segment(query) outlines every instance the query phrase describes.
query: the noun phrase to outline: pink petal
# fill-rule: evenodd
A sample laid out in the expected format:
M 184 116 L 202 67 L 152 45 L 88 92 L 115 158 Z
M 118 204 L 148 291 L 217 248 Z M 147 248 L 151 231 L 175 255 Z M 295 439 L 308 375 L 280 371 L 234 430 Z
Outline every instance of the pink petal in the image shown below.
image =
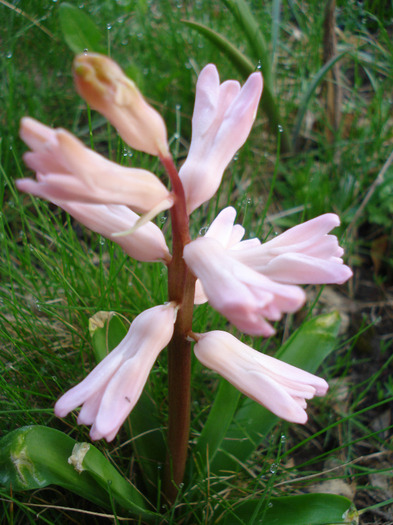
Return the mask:
M 226 317 L 241 330 L 253 335 L 271 335 L 274 331 L 263 317 L 274 320 L 280 319 L 283 312 L 291 312 L 301 307 L 305 299 L 304 293 L 300 288 L 276 283 L 261 275 L 230 257 L 219 242 L 211 238 L 202 237 L 185 246 L 183 256 L 187 264 L 196 277 L 201 281 L 204 291 L 212 306 Z
M 145 224 L 139 228 L 132 234 L 113 237 L 113 234 L 129 230 L 136 222 L 140 217 L 126 206 L 120 205 L 88 204 L 71 202 L 67 201 L 65 202 L 54 202 L 59 206 L 70 214 L 80 222 L 92 230 L 119 244 L 128 255 L 140 261 L 162 261 L 169 262 L 171 258 L 164 236 L 160 228 L 151 222 Z
M 220 87 L 218 74 L 215 66 L 208 65 L 202 71 L 198 80 L 196 90 L 196 98 L 192 122 L 192 138 L 188 156 L 179 173 L 185 192 L 189 214 L 200 205 L 212 197 L 219 187 L 224 170 L 236 152 L 245 142 L 254 121 L 262 90 L 262 76 L 258 73 L 252 74 L 241 90 L 236 81 L 226 81 Z
M 241 342 L 227 332 L 214 331 L 200 335 L 194 349 L 195 355 L 205 365 L 221 375 L 247 396 L 261 404 L 280 417 L 292 422 L 303 423 L 307 422 L 306 405 L 306 399 L 310 399 L 316 395 L 324 395 L 328 388 L 327 383 L 321 378 L 254 350 Z

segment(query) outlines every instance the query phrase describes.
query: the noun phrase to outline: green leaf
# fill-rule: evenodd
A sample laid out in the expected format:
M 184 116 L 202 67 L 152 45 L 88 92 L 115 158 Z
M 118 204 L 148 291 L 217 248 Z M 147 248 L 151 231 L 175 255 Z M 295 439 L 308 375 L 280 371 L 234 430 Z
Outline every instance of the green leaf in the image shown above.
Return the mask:
M 341 524 L 354 525 L 358 524 L 358 515 L 350 500 L 342 496 L 330 494 L 307 494 L 302 495 L 272 498 L 261 506 L 261 500 L 250 500 L 243 502 L 236 501 L 233 506 L 228 509 L 218 522 L 219 511 L 216 515 L 216 522 L 225 525 L 253 524 L 280 525 L 336 525 Z
M 93 351 L 97 364 L 103 359 L 120 343 L 127 333 L 129 326 L 125 320 L 115 312 L 100 311 L 89 319 L 89 331 L 92 343 Z
M 160 476 L 160 470 L 165 461 L 166 454 L 167 450 L 165 437 L 162 424 L 158 416 L 157 406 L 150 395 L 149 387 L 147 384 L 136 406 L 131 413 L 129 417 L 130 429 L 130 435 L 132 439 L 132 446 L 146 484 L 147 489 L 153 487 L 157 487 L 158 479 Z
M 82 9 L 65 2 L 59 6 L 59 18 L 61 30 L 65 40 L 70 49 L 76 54 L 86 51 L 103 53 L 107 52 L 103 43 L 105 40 L 104 36 L 89 16 Z
M 271 70 L 271 62 L 269 54 L 269 50 L 264 37 L 256 20 L 247 3 L 243 0 L 222 0 L 224 3 L 232 13 L 235 19 L 242 30 L 249 43 L 249 45 L 255 59 L 259 64 L 264 78 L 265 90 L 267 86 L 272 95 L 274 92 L 274 87 L 272 83 Z
M 238 470 L 241 463 L 245 462 L 276 423 L 280 419 L 262 406 L 247 397 L 236 413 L 222 447 L 212 463 L 211 470 L 217 473 L 222 470 Z M 308 371 L 314 374 L 321 362 L 335 349 L 337 342 L 337 335 L 340 323 L 340 317 L 337 311 L 316 317 L 302 324 L 283 345 L 275 356 L 283 361 Z
M 318 72 L 312 80 L 299 105 L 299 106 L 292 134 L 292 143 L 296 146 L 304 116 L 311 98 L 316 89 L 328 71 L 333 67 L 335 63 L 343 57 L 348 51 L 344 51 L 331 58 Z
M 109 460 L 93 445 L 85 443 L 78 443 L 70 437 L 57 430 L 37 425 L 20 428 L 8 434 L 0 440 L 0 483 L 8 489 L 17 492 L 45 487 L 49 485 L 57 485 L 65 488 L 81 496 L 98 505 L 111 509 L 111 502 L 112 498 L 123 508 L 135 515 L 142 516 L 148 519 L 158 516 L 147 509 L 145 500 L 138 490 L 118 472 Z
M 221 379 L 214 402 L 200 436 L 193 451 L 201 473 L 203 475 L 209 470 L 208 466 L 213 460 L 225 436 L 237 407 L 240 396 L 240 392 L 224 379 Z
M 237 50 L 233 44 L 223 36 L 200 23 L 182 20 L 183 23 L 196 30 L 210 41 L 222 52 L 228 57 L 233 64 L 244 77 L 247 77 L 256 70 L 256 64 L 253 64 L 244 54 Z

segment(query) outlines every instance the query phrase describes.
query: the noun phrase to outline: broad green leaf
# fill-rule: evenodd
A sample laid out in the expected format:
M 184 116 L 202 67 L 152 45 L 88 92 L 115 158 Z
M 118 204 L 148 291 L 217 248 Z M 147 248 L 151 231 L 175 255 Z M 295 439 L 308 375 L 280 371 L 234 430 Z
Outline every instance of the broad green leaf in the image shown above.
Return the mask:
M 165 461 L 167 451 L 165 437 L 162 424 L 158 416 L 157 406 L 151 397 L 147 384 L 136 406 L 131 413 L 129 417 L 130 429 L 130 435 L 132 439 L 132 446 L 146 484 L 147 489 L 157 487 L 160 470 Z
M 114 312 L 100 311 L 89 319 L 89 331 L 92 343 L 94 356 L 97 363 L 101 361 L 112 350 L 120 343 L 125 336 L 129 328 L 129 326 L 123 318 Z
M 201 434 L 192 453 L 195 457 L 201 473 L 204 474 L 208 470 L 208 466 L 212 461 L 225 436 L 237 407 L 240 396 L 240 392 L 224 379 L 221 379 L 214 402 Z
M 271 70 L 271 62 L 269 54 L 269 50 L 262 32 L 256 20 L 247 3 L 243 0 L 222 0 L 224 3 L 232 13 L 234 17 L 248 41 L 254 57 L 260 66 L 264 78 L 265 90 L 267 86 L 272 95 L 274 92 L 274 87 L 272 83 Z
M 204 25 L 196 22 L 182 20 L 184 23 L 190 27 L 196 30 L 210 41 L 222 52 L 228 57 L 233 64 L 244 77 L 247 77 L 256 70 L 256 64 L 253 63 L 228 40 L 223 36 Z
M 220 510 L 216 514 L 214 523 L 222 525 L 252 525 L 256 524 L 277 525 L 337 525 L 341 524 L 352 525 L 358 525 L 358 514 L 351 501 L 345 497 L 331 494 L 305 494 L 301 495 L 273 498 L 261 505 L 261 501 L 256 499 L 243 502 L 236 501 L 231 508 L 228 503 L 227 510 L 222 509 L 220 518 Z
M 57 485 L 65 488 L 95 503 L 108 509 L 112 508 L 111 499 L 115 501 L 123 508 L 135 515 L 143 516 L 147 519 L 153 518 L 157 515 L 149 511 L 144 498 L 134 486 L 120 474 L 109 460 L 93 445 L 85 443 L 78 443 L 70 437 L 57 430 L 37 425 L 20 428 L 8 434 L 0 440 L 0 483 L 6 488 L 15 492 L 40 488 L 50 485 Z
M 220 450 L 212 463 L 211 470 L 217 473 L 222 470 L 238 470 L 240 464 L 247 460 L 279 419 L 265 408 L 247 397 L 237 411 Z M 337 343 L 337 335 L 340 323 L 340 315 L 336 312 L 321 315 L 303 323 L 284 344 L 277 353 L 275 357 L 308 371 L 314 373 L 323 360 L 333 351 Z
M 125 427 L 132 439 L 132 446 L 148 488 L 156 486 L 159 468 L 165 460 L 166 450 L 165 441 L 156 405 L 149 395 L 149 388 L 147 384 L 141 396 L 128 419 L 128 423 Z M 89 319 L 89 328 L 93 349 L 97 362 L 101 360 L 120 343 L 127 333 L 129 327 L 121 316 L 113 312 L 99 312 Z
M 196 30 L 215 45 L 232 63 L 245 79 L 252 73 L 256 71 L 257 64 L 253 64 L 246 56 L 239 51 L 224 37 L 218 33 L 203 25 L 195 22 L 187 21 L 182 21 L 189 26 Z M 277 104 L 269 86 L 265 82 L 262 95 L 261 105 L 268 118 L 271 130 L 277 135 L 280 133 L 280 144 L 282 153 L 289 153 L 291 150 L 291 145 L 286 127 L 282 122 Z
M 70 49 L 76 54 L 86 51 L 93 52 L 105 53 L 105 47 L 103 43 L 105 40 L 104 36 L 86 12 L 71 4 L 64 2 L 59 7 L 59 18 L 61 30 L 65 40 Z

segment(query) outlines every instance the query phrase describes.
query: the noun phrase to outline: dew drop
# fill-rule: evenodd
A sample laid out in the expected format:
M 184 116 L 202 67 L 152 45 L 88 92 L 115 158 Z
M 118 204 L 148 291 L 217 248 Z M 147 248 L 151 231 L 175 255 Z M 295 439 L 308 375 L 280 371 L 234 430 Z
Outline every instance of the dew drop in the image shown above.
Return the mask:
M 278 467 L 276 463 L 273 463 L 270 468 L 270 472 L 273 474 L 277 472 Z
M 8 51 L 6 54 L 6 58 L 10 59 L 10 57 L 11 59 L 13 55 L 12 51 Z
M 205 235 L 208 229 L 208 226 L 206 226 L 202 227 L 199 231 L 199 235 Z
M 88 52 L 88 48 L 84 48 L 83 53 L 86 55 Z
M 282 125 L 279 124 L 278 126 L 278 130 L 281 134 L 283 132 L 283 128 Z
M 161 224 L 164 224 L 167 220 L 167 216 L 162 216 L 160 219 Z
M 110 23 L 106 23 L 108 24 L 106 26 L 107 30 L 111 30 L 112 26 Z
M 261 71 L 262 69 L 262 65 L 261 61 L 258 61 L 258 63 L 256 67 L 257 72 L 258 71 Z
M 284 434 L 282 434 L 280 440 L 280 441 L 283 445 L 286 441 L 286 435 Z

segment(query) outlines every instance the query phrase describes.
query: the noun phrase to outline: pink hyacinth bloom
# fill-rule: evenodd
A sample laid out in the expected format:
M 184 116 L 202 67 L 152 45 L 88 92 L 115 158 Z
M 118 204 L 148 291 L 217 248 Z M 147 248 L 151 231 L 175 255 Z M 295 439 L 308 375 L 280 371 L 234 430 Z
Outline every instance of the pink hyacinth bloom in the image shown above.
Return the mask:
M 157 357 L 161 351 L 169 342 L 173 333 L 177 310 L 173 302 L 148 309 L 135 318 L 127 334 L 120 344 L 98 364 L 88 376 L 79 384 L 64 394 L 57 402 L 55 406 L 55 414 L 59 417 L 65 417 L 69 412 L 82 405 L 78 419 L 78 424 L 92 425 L 90 435 L 93 440 L 104 438 L 109 442 L 113 440 L 125 420 L 139 399 L 151 369 Z
M 168 156 L 167 132 L 163 118 L 153 107 L 148 104 L 132 80 L 126 76 L 118 64 L 106 56 L 94 53 L 84 53 L 75 57 L 73 68 L 75 84 L 78 92 L 88 103 L 92 108 L 98 111 L 106 117 L 116 129 L 125 142 L 133 148 L 153 155 Z
M 202 364 L 218 373 L 244 394 L 262 405 L 281 418 L 291 422 L 304 424 L 307 420 L 306 400 L 325 395 L 328 389 L 328 385 L 325 380 L 305 371 L 259 352 L 244 344 L 228 333 L 220 331 L 214 331 L 198 335 L 199 339 L 194 347 L 195 355 Z
M 197 80 L 194 111 L 192 121 L 192 138 L 188 155 L 186 160 L 179 172 L 186 196 L 187 210 L 190 213 L 213 196 L 220 185 L 223 173 L 230 161 L 237 151 L 244 143 L 248 136 L 255 118 L 262 91 L 263 83 L 261 73 L 252 73 L 242 88 L 237 81 L 230 80 L 221 84 L 217 70 L 213 64 L 209 64 L 201 72 Z
M 344 250 L 339 246 L 337 237 L 327 233 L 340 224 L 339 216 L 328 213 L 291 228 L 282 234 L 263 244 L 245 246 L 234 246 L 231 255 L 239 261 L 273 280 L 283 283 L 294 284 L 341 284 L 348 280 L 352 275 L 351 269 L 343 263 L 342 257 Z
M 55 203 L 80 222 L 90 229 L 119 244 L 128 255 L 139 261 L 148 262 L 162 261 L 166 263 L 170 263 L 171 257 L 163 234 L 158 226 L 151 222 L 144 224 L 131 234 L 118 236 L 114 237 L 113 234 L 126 231 L 133 227 L 140 217 L 126 206 L 122 205 L 86 204 L 66 201 L 66 202 Z
M 302 289 L 295 286 L 279 284 L 253 270 L 231 257 L 225 249 L 217 240 L 203 236 L 191 242 L 184 247 L 183 256 L 188 266 L 196 277 L 200 280 L 204 291 L 211 305 L 226 317 L 238 328 L 248 334 L 270 336 L 275 332 L 266 319 L 275 321 L 281 319 L 283 313 L 293 312 L 300 308 L 305 302 L 305 295 Z
M 209 227 L 205 235 L 205 238 L 212 238 L 218 240 L 223 247 L 228 249 L 231 248 L 241 249 L 244 247 L 249 247 L 259 245 L 260 241 L 257 239 L 250 239 L 245 241 L 241 241 L 245 233 L 245 229 L 240 225 L 234 223 L 236 216 L 236 210 L 232 207 L 226 207 L 216 217 Z M 195 284 L 195 295 L 194 304 L 202 304 L 208 300 L 203 288 L 201 281 L 198 278 Z
M 130 206 L 134 211 L 143 213 L 158 207 L 162 210 L 169 208 L 172 204 L 171 194 L 156 176 L 147 170 L 123 167 L 106 159 L 83 145 L 75 136 L 63 129 L 52 129 L 31 118 L 26 117 L 21 120 L 20 136 L 32 150 L 24 154 L 24 160 L 28 167 L 37 172 L 37 180 L 27 179 L 19 179 L 16 184 L 19 190 L 38 196 L 51 201 L 73 201 L 90 203 L 121 204 Z

